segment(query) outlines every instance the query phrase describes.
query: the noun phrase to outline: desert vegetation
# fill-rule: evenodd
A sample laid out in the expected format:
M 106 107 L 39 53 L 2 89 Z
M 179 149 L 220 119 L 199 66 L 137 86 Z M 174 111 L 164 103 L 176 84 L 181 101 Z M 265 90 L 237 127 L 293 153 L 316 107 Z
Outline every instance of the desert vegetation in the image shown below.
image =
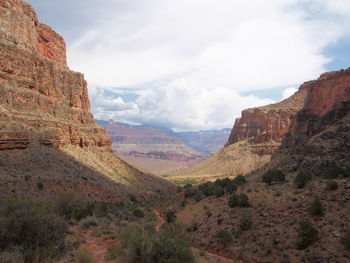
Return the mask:
M 57 214 L 46 202 L 24 201 L 14 198 L 0 199 L 0 244 L 1 254 L 0 259 L 7 256 L 17 258 L 18 262 L 45 262 L 59 257 L 66 249 L 65 239 L 67 227 L 67 223 L 64 218 Z M 2 262 L 6 262 L 4 258 Z
M 306 169 L 287 172 L 272 168 L 264 172 L 238 177 L 238 179 L 224 178 L 195 185 L 186 185 L 176 193 L 176 203 L 167 205 L 168 210 L 176 211 L 177 222 L 186 224 L 186 230 L 194 237 L 193 245 L 203 249 L 207 247 L 212 251 L 219 251 L 222 255 L 250 262 L 263 259 L 267 262 L 313 262 L 317 260 L 331 260 L 337 258 L 338 262 L 346 262 L 350 257 L 347 253 L 341 253 L 341 248 L 345 251 L 349 249 L 349 233 L 347 229 L 349 222 L 346 215 L 346 207 L 348 207 L 350 181 L 345 173 L 346 168 L 336 169 L 338 175 L 325 178 L 322 172 L 317 173 L 311 172 Z M 330 257 L 330 250 L 340 249 L 336 257 Z
M 150 228 L 140 227 L 126 230 L 126 231 L 122 239 L 123 248 L 125 251 L 125 262 L 132 263 L 137 263 L 141 262 L 150 263 L 158 263 L 162 262 L 167 263 L 195 263 L 190 246 L 190 240 L 188 234 L 183 230 L 181 226 L 174 224 L 168 225 L 159 232 L 155 232 L 155 230 Z

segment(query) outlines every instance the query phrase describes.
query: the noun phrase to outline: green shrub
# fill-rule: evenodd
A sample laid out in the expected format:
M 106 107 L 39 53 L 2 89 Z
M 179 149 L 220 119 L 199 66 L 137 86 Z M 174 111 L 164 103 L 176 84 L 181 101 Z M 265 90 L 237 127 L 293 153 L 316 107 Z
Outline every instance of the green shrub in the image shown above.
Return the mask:
M 84 199 L 72 193 L 64 193 L 66 194 L 62 194 L 58 195 L 54 201 L 53 206 L 56 213 L 61 216 L 68 220 L 71 219 L 80 220 L 88 216 L 93 216 L 94 204 L 88 202 Z
M 321 216 L 325 213 L 324 212 L 323 204 L 319 197 L 315 197 L 312 203 L 311 204 L 310 209 L 310 213 L 313 215 Z
M 108 210 L 109 204 L 105 202 L 100 203 L 96 204 L 95 211 L 96 215 L 99 217 L 107 217 L 108 215 Z
M 326 189 L 332 191 L 332 190 L 336 190 L 338 187 L 338 185 L 336 181 L 332 180 L 328 181 L 326 183 Z
M 20 249 L 16 248 L 12 249 L 10 249 L 0 252 L 0 262 L 3 263 L 24 263 L 24 257 Z
M 15 199 L 4 199 L 0 201 L 0 250 L 6 250 L 15 247 L 21 248 L 21 252 L 24 256 L 26 262 L 32 262 L 34 259 L 39 262 L 54 258 L 60 255 L 65 246 L 65 238 L 67 227 L 63 219 L 55 215 L 52 210 L 50 210 L 46 204 L 38 202 L 32 202 L 22 201 Z
M 185 232 L 180 226 L 173 224 L 175 225 L 169 225 L 159 232 L 157 233 L 151 229 L 143 228 L 134 228 L 129 230 L 123 235 L 122 242 L 123 246 L 126 249 L 127 263 L 137 263 L 141 262 L 146 263 L 194 263 L 194 258 L 190 246 L 190 240 Z
M 211 182 L 206 182 L 206 183 L 199 185 L 198 189 L 206 196 L 209 196 L 214 195 L 215 184 Z
M 228 203 L 229 207 L 233 208 L 239 205 L 239 196 L 237 195 L 233 195 L 229 197 Z
M 138 202 L 137 196 L 134 194 L 128 194 L 128 197 L 131 202 L 136 203 Z
M 341 240 L 342 244 L 344 245 L 346 249 L 350 250 L 350 230 L 346 230 Z
M 166 221 L 167 223 L 171 223 L 175 222 L 177 217 L 175 211 L 169 210 L 168 210 L 165 215 L 166 217 Z
M 122 202 L 118 202 L 113 205 L 117 208 L 124 208 L 125 206 L 124 202 L 120 201 Z
M 216 186 L 214 189 L 214 195 L 217 197 L 222 197 L 220 196 L 224 195 L 225 192 L 223 187 L 219 186 Z
M 342 168 L 336 165 L 337 164 L 333 164 L 329 166 L 324 170 L 323 177 L 327 179 L 335 179 L 343 176 L 344 177 L 348 176 L 347 175 L 346 171 Z
M 248 207 L 250 206 L 249 201 L 249 199 L 247 195 L 243 193 L 242 193 L 238 195 L 233 195 L 229 198 L 228 203 L 228 205 L 232 208 L 237 206 L 244 207 Z
M 316 241 L 317 241 L 319 237 L 319 233 L 317 229 L 315 229 L 310 221 L 306 220 L 303 220 L 299 222 L 298 236 L 297 244 L 297 248 L 300 250 L 306 249 L 308 247 Z
M 241 216 L 240 221 L 240 226 L 241 230 L 247 230 L 251 229 L 252 225 L 252 218 L 251 214 L 247 213 L 243 213 Z
M 231 194 L 237 190 L 237 184 L 233 181 L 235 180 L 230 180 L 225 186 L 225 191 L 230 194 Z
M 200 191 L 196 191 L 196 193 L 193 198 L 194 198 L 195 201 L 198 202 L 202 200 L 203 198 L 202 193 Z
M 232 241 L 233 240 L 231 232 L 227 231 L 229 230 L 222 229 L 218 231 L 215 236 L 216 238 L 220 239 L 220 242 L 224 244 L 226 244 Z
M 196 189 L 195 190 L 192 186 L 190 187 L 185 187 L 184 195 L 186 198 L 190 198 L 195 196 L 196 192 L 197 192 Z
M 38 184 L 37 182 L 37 187 L 39 190 L 43 190 L 44 186 L 43 183 L 39 182 Z
M 345 174 L 344 177 L 349 178 L 350 176 L 350 166 L 346 167 L 344 170 Z
M 88 229 L 90 227 L 97 227 L 99 225 L 98 220 L 97 218 L 92 216 L 88 216 L 88 217 L 82 219 L 79 223 L 80 227 L 84 229 Z
M 144 212 L 141 210 L 136 208 L 133 210 L 133 214 L 135 217 L 142 218 L 144 217 Z
M 123 249 L 116 247 L 109 247 L 107 251 L 107 255 L 106 256 L 107 260 L 115 260 L 121 257 L 125 256 L 125 251 L 124 253 Z
M 79 248 L 81 249 L 76 250 L 74 254 L 74 259 L 76 263 L 93 263 L 95 262 L 92 256 L 91 252 L 85 249 Z
M 244 175 L 240 174 L 238 175 L 233 179 L 233 183 L 237 185 L 238 186 L 242 186 L 242 185 L 246 184 L 246 177 Z
M 304 188 L 308 182 L 312 180 L 312 175 L 310 173 L 302 171 L 299 171 L 296 177 L 295 176 L 294 184 L 299 188 Z
M 198 222 L 194 220 L 193 220 L 191 224 L 190 223 L 190 227 L 189 225 L 186 230 L 188 231 L 186 232 L 194 232 L 198 230 Z
M 248 207 L 250 206 L 249 201 L 249 199 L 247 195 L 243 193 L 239 194 L 239 206 L 242 207 Z
M 267 184 L 277 183 L 285 181 L 285 175 L 282 171 L 275 168 L 274 169 L 270 169 L 266 172 L 263 174 L 262 178 L 262 182 L 266 183 Z

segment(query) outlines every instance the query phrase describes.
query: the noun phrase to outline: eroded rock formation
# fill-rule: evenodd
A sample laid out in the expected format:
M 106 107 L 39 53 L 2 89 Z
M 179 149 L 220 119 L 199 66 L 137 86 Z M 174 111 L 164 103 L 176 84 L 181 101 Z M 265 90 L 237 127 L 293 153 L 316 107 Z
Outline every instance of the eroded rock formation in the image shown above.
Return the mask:
M 19 0 L 0 0 L 0 168 L 0 196 L 16 195 L 27 198 L 52 198 L 59 193 L 70 191 L 94 201 L 113 202 L 124 198 L 131 193 L 140 197 L 154 196 L 153 192 L 158 189 L 168 191 L 174 188 L 165 181 L 132 167 L 112 153 L 111 140 L 103 128 L 96 124 L 91 113 L 87 85 L 82 74 L 69 70 L 66 63 L 65 41 L 49 27 L 39 23 L 31 6 Z
M 307 93 L 304 107 L 297 115 L 284 139 L 281 147 L 278 153 L 274 159 L 281 165 L 291 170 L 296 169 L 309 169 L 319 173 L 324 168 L 331 164 L 336 163 L 342 166 L 350 165 L 350 69 L 333 72 L 329 72 L 321 75 L 319 79 L 307 82 L 302 85 L 299 90 Z
M 250 109 L 242 110 L 242 118 L 237 118 L 234 125 L 226 146 L 228 146 L 243 140 L 249 139 L 252 145 L 252 152 L 261 155 L 272 155 L 278 148 L 281 143 L 283 138 L 288 131 L 298 111 L 302 109 L 306 95 L 306 91 L 301 90 L 289 98 L 281 102 L 274 104 Z
M 66 51 L 64 39 L 47 26 L 39 23 L 35 13 L 31 6 L 19 0 L 0 0 L 0 7 L 0 125 L 0 149 L 26 148 L 33 141 L 39 141 L 43 144 L 48 145 L 60 146 L 68 144 L 84 147 L 96 146 L 105 151 L 111 151 L 111 142 L 102 128 L 96 124 L 90 112 L 90 107 L 86 81 L 83 75 L 69 70 L 66 63 Z

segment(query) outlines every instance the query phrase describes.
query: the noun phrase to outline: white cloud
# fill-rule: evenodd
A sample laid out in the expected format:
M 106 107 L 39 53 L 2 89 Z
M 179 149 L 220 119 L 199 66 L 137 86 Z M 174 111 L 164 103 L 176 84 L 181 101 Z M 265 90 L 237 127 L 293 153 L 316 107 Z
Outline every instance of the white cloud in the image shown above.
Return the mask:
M 288 98 L 293 95 L 298 91 L 298 89 L 294 87 L 289 88 L 285 89 L 282 95 L 282 99 L 284 100 L 284 99 Z
M 131 2 L 127 0 L 112 1 L 102 0 L 97 13 L 94 17 L 96 24 L 87 28 L 69 46 L 69 60 L 71 67 L 84 73 L 89 82 L 113 91 L 113 87 L 133 89 L 137 86 L 144 85 L 140 98 L 132 103 L 126 103 L 121 99 L 108 99 L 104 94 L 93 91 L 95 85 L 90 85 L 94 115 L 99 117 L 163 123 L 179 129 L 219 128 L 232 126 L 234 117 L 238 116 L 243 108 L 259 105 L 270 101 L 254 97 L 239 96 L 240 92 L 284 86 L 293 86 L 316 77 L 325 70 L 324 65 L 330 61 L 322 52 L 324 48 L 340 39 L 348 30 L 344 25 L 350 6 L 349 0 L 176 0 L 147 0 Z M 163 84 L 158 86 L 159 80 L 163 80 Z M 123 12 L 117 11 L 121 5 Z
M 222 87 L 210 90 L 201 88 L 197 83 L 189 79 L 176 79 L 167 85 L 144 91 L 142 95 L 127 110 L 103 107 L 94 107 L 96 112 L 94 117 L 107 120 L 112 119 L 123 122 L 146 123 L 151 123 L 182 130 L 219 129 L 225 127 L 232 127 L 234 120 L 234 116 L 238 116 L 243 108 L 254 107 L 275 102 L 268 99 L 261 99 L 254 96 L 241 96 L 236 91 Z M 99 101 L 108 104 L 112 102 L 102 92 L 94 95 L 93 104 L 94 105 L 96 97 Z
M 138 112 L 138 106 L 134 103 L 125 103 L 121 97 L 116 98 L 112 98 L 104 94 L 104 89 L 95 87 L 90 89 L 90 97 L 92 98 L 91 103 L 91 109 L 94 113 L 95 119 L 102 119 L 106 120 L 115 119 L 114 113 L 118 113 L 122 116 L 129 115 L 127 114 Z

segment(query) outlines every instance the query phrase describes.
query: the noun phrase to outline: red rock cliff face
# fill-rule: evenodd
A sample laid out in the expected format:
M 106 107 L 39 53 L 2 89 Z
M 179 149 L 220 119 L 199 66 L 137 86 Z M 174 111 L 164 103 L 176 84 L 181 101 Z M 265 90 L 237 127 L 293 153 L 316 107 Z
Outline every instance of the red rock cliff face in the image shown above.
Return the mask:
M 31 142 L 38 141 L 43 144 L 48 145 L 60 146 L 70 144 L 82 147 L 97 147 L 103 151 L 111 151 L 111 142 L 104 130 L 96 124 L 91 113 L 86 82 L 83 75 L 69 70 L 66 64 L 66 50 L 64 40 L 49 27 L 38 22 L 36 15 L 31 6 L 19 0 L 0 0 L 0 144 L 0 149 L 26 148 Z
M 49 27 L 43 24 L 40 24 L 34 11 L 30 5 L 18 0 L 0 0 L 0 11 L 1 26 L 0 35 L 2 43 L 16 46 L 17 48 L 36 53 L 60 66 L 66 66 L 66 46 L 63 38 L 56 33 Z
M 307 96 L 305 104 L 302 110 L 297 114 L 296 119 L 289 131 L 288 136 L 296 136 L 309 137 L 318 132 L 325 127 L 325 123 L 343 118 L 349 111 L 347 104 L 350 100 L 350 69 L 346 70 L 343 70 L 334 72 L 330 72 L 322 74 L 319 79 L 304 83 L 299 90 L 307 92 Z M 330 114 L 332 116 L 326 116 Z
M 259 155 L 272 155 L 278 148 L 284 136 L 289 130 L 289 128 L 297 112 L 302 109 L 306 95 L 306 91 L 302 90 L 289 98 L 279 103 L 261 107 L 243 110 L 241 118 L 237 118 L 226 146 L 233 144 L 241 140 L 249 139 L 252 144 L 253 152 Z M 258 144 L 264 144 L 259 147 Z
M 286 168 L 288 163 L 291 169 L 296 169 L 303 168 L 312 170 L 317 173 L 321 171 L 325 167 L 332 163 L 336 163 L 340 165 L 350 165 L 350 69 L 322 74 L 320 78 L 316 80 L 304 83 L 299 90 L 307 93 L 304 107 L 296 116 L 294 121 L 284 139 L 280 150 L 274 159 L 281 161 Z

